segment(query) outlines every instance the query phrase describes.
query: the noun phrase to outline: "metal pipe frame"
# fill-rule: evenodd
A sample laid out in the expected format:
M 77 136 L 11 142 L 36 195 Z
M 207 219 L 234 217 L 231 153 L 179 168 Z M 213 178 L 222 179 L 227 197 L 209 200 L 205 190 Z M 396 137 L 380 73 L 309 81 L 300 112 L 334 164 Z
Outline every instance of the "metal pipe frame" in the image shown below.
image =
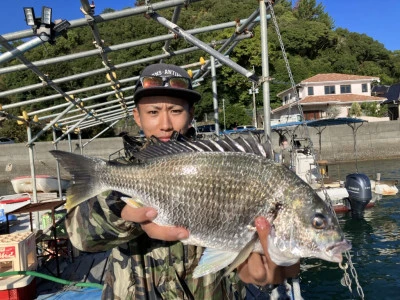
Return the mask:
M 144 63 L 146 63 L 161 59 L 188 53 L 199 50 L 199 47 L 189 47 L 189 48 L 178 50 L 171 53 L 166 53 L 147 58 L 144 58 L 126 63 L 122 63 L 114 66 L 114 70 L 125 68 Z M 77 74 L 56 79 L 51 81 L 57 84 L 79 79 L 95 75 L 107 73 L 108 69 L 102 68 Z M 10 95 L 22 92 L 30 91 L 36 89 L 42 88 L 44 84 L 40 83 L 11 90 L 0 92 L 0 97 L 4 97 Z M 236 39 L 238 41 L 251 37 L 248 35 L 244 36 L 237 36 Z M 212 43 L 215 45 L 226 42 L 226 39 L 220 41 Z M 106 84 L 111 85 L 110 82 Z M 10 106 L 6 107 L 10 109 Z M 119 81 L 122 83 L 122 80 Z
M 29 100 L 27 100 L 23 101 L 24 105 L 38 103 L 46 101 L 54 100 L 55 99 L 62 98 L 62 95 L 58 94 L 53 94 L 53 95 L 41 97 Z M 108 83 L 104 83 L 102 84 L 96 85 L 85 88 L 78 89 L 76 90 L 68 91 L 67 94 L 71 96 L 79 93 L 108 87 L 112 84 Z M 140 77 L 138 76 L 134 76 L 136 77 L 132 77 L 120 80 L 120 83 L 125 83 L 133 81 L 135 81 Z M 19 104 L 13 103 L 15 104 L 11 104 L 3 105 L 3 108 L 6 109 L 13 108 L 21 106 L 21 104 Z
M 109 92 L 104 92 L 106 93 L 99 94 L 85 98 L 82 99 L 80 98 L 79 97 L 80 103 L 84 102 L 88 102 L 88 101 L 106 97 L 110 96 L 115 94 L 115 91 L 111 91 Z M 29 117 L 31 115 L 36 115 L 41 113 L 50 111 L 68 106 L 68 103 L 64 103 L 62 104 L 56 105 L 48 108 L 42 109 L 28 113 Z M 134 89 L 134 85 L 130 87 L 125 88 L 118 90 L 121 92 L 129 91 Z M 43 118 L 38 118 L 41 119 Z
M 221 46 L 218 50 L 220 52 L 224 54 L 222 55 L 229 55 L 237 45 L 239 41 L 241 40 L 237 39 L 237 35 L 236 33 L 232 35 L 233 42 L 232 42 L 229 47 L 229 43 L 227 43 Z M 208 62 L 205 67 L 200 69 L 200 73 L 195 74 L 194 78 L 196 79 L 200 79 L 204 78 L 208 76 L 210 72 L 210 68 L 209 67 L 206 71 L 205 68 L 209 66 L 210 62 Z M 247 28 L 247 32 L 246 36 L 250 34 L 252 38 L 253 37 L 251 32 L 257 23 L 259 23 L 259 17 L 256 17 L 253 22 L 251 22 L 243 24 L 244 25 L 248 24 Z M 258 8 L 248 19 L 245 20 L 248 20 L 260 13 Z M 243 31 L 243 26 L 240 26 L 237 30 L 237 31 L 242 32 L 241 34 L 243 35 L 245 34 L 241 31 Z M 227 51 L 225 48 L 228 47 Z
M 28 51 L 49 41 L 50 37 L 46 35 L 42 35 L 44 36 L 37 37 L 23 44 L 0 55 L 0 65 L 14 58 L 19 56 Z M 0 35 L 0 40 L 2 45 L 9 45 L 7 41 L 3 40 Z M 27 67 L 25 66 L 25 68 L 29 68 Z
M 199 49 L 196 47 L 191 47 L 191 48 L 180 50 L 182 51 L 175 51 L 174 55 L 176 55 L 197 50 Z M 20 106 L 25 105 L 30 101 L 31 101 L 31 103 L 35 101 L 36 103 L 36 98 L 35 100 L 31 100 L 25 101 L 19 104 L 17 104 L 5 105 L 4 108 L 16 107 Z M 158 57 L 163 56 L 165 56 L 165 54 L 149 58 L 143 59 L 139 61 L 136 61 L 135 64 L 142 63 L 142 61 L 150 61 L 158 59 Z M 39 118 L 41 120 L 59 116 L 59 114 L 52 114 L 54 115 L 50 115 Z M 48 100 L 52 100 L 47 98 L 52 97 L 58 96 L 56 97 L 62 97 L 62 95 L 54 95 L 45 97 L 47 101 Z M 237 39 L 241 40 L 249 37 L 247 36 L 238 36 Z M 129 78 L 128 80 L 137 80 L 139 76 L 134 76 L 136 77 Z M 72 110 L 71 109 L 65 112 L 65 113 L 63 111 L 63 115 Z M 218 43 L 222 43 L 225 41 L 223 40 Z M 68 95 L 73 94 L 70 91 Z M 58 122 L 52 122 L 53 125 Z M 42 135 L 45 132 L 41 132 Z M 88 90 L 86 89 L 80 89 L 83 90 Z M 103 72 L 103 68 L 101 71 Z M 128 89 L 130 88 L 126 88 L 124 89 Z
M 85 117 L 80 120 L 74 125 L 69 128 L 68 129 L 65 133 L 64 133 L 58 138 L 54 141 L 52 142 L 56 144 L 57 143 L 70 133 L 76 128 L 84 121 L 90 117 L 91 117 L 91 114 L 86 114 Z
M 161 36 L 144 39 L 137 41 L 129 42 L 111 46 L 104 47 L 102 50 L 104 53 L 108 53 L 116 51 L 144 45 L 156 42 L 169 41 L 175 38 L 175 34 L 167 34 Z M 59 57 L 32 62 L 33 66 L 41 66 L 53 64 L 93 56 L 99 55 L 99 50 L 97 49 L 95 50 L 90 50 L 79 53 L 61 56 Z M 194 35 L 207 32 L 220 30 L 233 27 L 238 23 L 234 22 L 227 22 L 223 23 L 189 30 L 186 32 Z M 24 65 L 16 65 L 14 66 L 7 67 L 0 69 L 0 74 L 4 74 L 16 71 L 19 71 L 29 69 Z M 248 19 L 245 19 L 240 21 L 246 23 Z M 167 50 L 165 54 L 170 54 Z
M 100 23 L 121 18 L 147 13 L 149 11 L 149 7 L 145 6 L 141 6 L 129 9 L 125 9 L 120 11 L 103 14 L 98 15 L 94 17 L 97 23 Z M 152 10 L 160 10 L 170 8 L 178 5 L 182 5 L 187 4 L 187 0 L 171 0 L 169 1 L 165 1 L 152 4 L 151 7 Z M 3 38 L 8 41 L 18 40 L 34 36 L 32 30 L 24 30 L 21 31 L 3 35 Z M 70 25 L 69 28 L 73 28 L 82 27 L 87 25 L 86 19 L 78 19 L 69 21 Z M 190 0 L 191 3 L 203 1 L 201 0 Z
M 83 130 L 84 129 L 93 127 L 97 125 L 99 125 L 101 124 L 97 122 L 93 122 L 91 123 L 85 124 L 79 128 Z M 108 122 L 117 121 L 117 122 L 121 120 L 122 119 L 124 118 L 116 117 L 110 116 L 112 117 L 110 117 L 106 120 L 106 124 Z
M 247 70 L 226 57 L 205 43 L 191 35 L 186 32 L 177 25 L 169 21 L 155 12 L 150 14 L 151 17 L 158 22 L 168 28 L 175 33 L 199 48 L 204 51 L 205 51 L 219 60 L 220 62 L 229 67 L 253 81 L 258 82 L 258 76 Z
M 93 110 L 96 108 L 106 106 L 110 104 L 113 104 L 120 101 L 119 99 L 115 99 L 115 100 L 99 103 L 85 107 L 88 109 Z M 52 115 L 42 117 L 44 118 L 39 118 L 40 120 L 44 120 L 48 118 L 51 118 L 59 114 L 54 114 Z M 74 109 L 69 112 L 70 114 L 80 112 L 80 109 Z M 60 122 L 63 122 L 63 120 L 67 120 L 72 118 L 76 116 L 74 115 L 72 116 L 64 118 L 66 119 L 61 119 Z M 129 96 L 124 99 L 131 99 L 134 97 L 132 96 Z M 127 102 L 127 104 L 132 102 L 134 101 L 129 101 L 131 102 Z M 85 114 L 80 114 L 80 116 L 84 115 Z
M 119 100 L 120 99 L 116 100 L 115 100 L 102 103 L 99 103 L 92 106 L 88 106 L 87 109 L 90 109 L 94 111 L 96 111 L 92 108 L 99 107 L 103 106 L 110 107 L 105 105 L 109 104 L 112 103 L 112 104 L 118 102 Z M 81 114 L 77 115 L 73 115 L 59 120 L 58 124 L 64 124 L 63 122 L 74 119 L 76 119 L 85 115 L 86 114 Z M 47 117 L 51 118 L 56 116 L 59 114 L 54 114 Z M 79 109 L 75 109 L 75 110 L 69 112 L 71 113 L 74 111 L 74 112 L 78 112 L 80 111 Z M 130 96 L 125 99 L 132 99 L 133 97 L 134 96 Z M 130 101 L 126 103 L 128 104 L 134 103 L 134 101 Z M 97 110 L 96 112 L 98 112 Z
M 116 108 L 121 108 L 121 106 L 120 105 L 117 105 L 113 106 L 108 106 L 102 109 L 103 110 L 98 110 L 97 112 L 93 112 L 93 115 L 98 117 L 102 117 L 108 114 L 105 112 L 109 112 L 111 109 L 111 112 L 116 112 L 120 113 L 123 112 L 124 114 L 128 114 L 130 113 L 126 111 L 125 108 L 120 111 L 121 110 L 116 110 Z M 85 114 L 80 114 L 82 115 L 77 115 L 73 116 L 68 119 L 64 119 L 59 121 L 58 124 L 58 126 L 63 126 L 76 122 L 76 120 L 85 116 Z M 131 101 L 128 103 L 132 105 L 126 107 L 126 109 L 131 108 L 133 108 L 134 104 L 134 101 Z
M 58 160 L 56 160 L 56 170 L 58 182 L 58 189 L 60 200 L 62 200 L 62 193 L 61 180 L 61 176 L 60 165 Z M 57 143 L 54 142 L 56 139 L 56 131 L 57 130 L 53 129 L 53 137 L 54 150 L 57 150 L 58 146 Z
M 118 120 L 124 119 L 124 118 L 125 117 L 118 116 L 109 116 L 108 118 L 104 119 L 106 121 L 103 123 L 107 124 L 109 122 L 116 121 L 120 121 Z M 94 122 L 89 122 L 84 124 L 80 127 L 82 130 L 88 128 L 96 126 L 94 125 L 99 125 L 100 123 L 93 121 Z M 130 116 L 128 114 L 125 118 Z
M 177 23 L 178 19 L 180 15 L 181 10 L 181 6 L 176 6 L 178 7 L 175 7 L 173 15 L 170 22 Z M 162 49 L 165 53 L 169 53 L 170 52 L 169 49 L 171 41 L 170 39 L 168 40 L 167 40 L 162 48 Z M 159 61 L 162 62 L 162 60 Z
M 241 34 L 246 30 L 250 30 L 251 30 L 254 25 L 255 25 L 254 21 L 259 15 L 259 8 L 257 8 L 257 10 L 250 15 L 246 20 L 240 20 L 239 24 L 242 24 L 240 25 L 237 24 L 235 32 L 218 50 L 221 54 L 223 50 L 227 47 L 234 41 L 235 41 L 237 36 Z M 204 74 L 204 70 L 207 70 L 211 62 L 209 60 L 201 69 L 202 71 L 194 76 L 193 79 L 198 79 L 203 72 Z M 225 55 L 231 52 L 232 51 L 227 51 L 223 54 Z M 252 27 L 249 29 L 249 26 L 253 23 Z
M 103 40 L 102 40 L 94 17 L 93 16 L 94 10 L 93 12 L 90 6 L 88 0 L 81 0 L 83 8 L 83 12 L 85 12 L 85 17 L 89 26 L 90 27 L 95 40 L 94 45 L 96 48 L 100 50 L 99 53 L 101 57 L 103 65 L 108 68 L 107 75 L 111 83 L 114 88 L 115 92 L 119 92 L 119 83 L 113 71 L 114 67 L 110 60 L 109 60 L 107 55 L 104 51 L 105 46 Z M 123 107 L 123 103 L 125 102 L 123 96 L 121 99 L 121 107 Z
M 100 136 L 109 129 L 113 127 L 119 120 L 117 120 L 102 131 L 94 137 L 84 144 L 82 145 L 82 149 L 83 148 L 98 137 Z
M 63 95 L 66 100 L 72 103 L 72 105 L 78 105 L 78 104 L 71 96 L 67 94 L 52 81 L 42 72 L 36 67 L 31 65 L 30 61 L 25 58 L 22 53 L 17 56 L 18 61 L 19 60 L 26 65 L 29 66 L 30 70 L 36 74 L 39 78 L 49 86 L 55 90 L 60 94 Z M 31 144 L 46 132 L 43 128 L 32 140 L 28 140 L 28 145 L 33 145 Z M 16 49 L 13 47 L 7 42 L 2 41 L 2 45 L 9 51 Z M 66 113 L 72 108 L 68 107 L 59 117 L 63 116 Z M 84 107 L 80 107 L 82 111 L 88 112 Z M 45 128 L 49 129 L 48 125 L 44 127 Z
M 43 116 L 39 120 L 52 119 L 37 136 L 32 139 L 32 143 L 46 130 L 57 123 L 64 124 L 76 122 L 76 118 L 80 118 L 92 112 L 95 119 L 89 122 L 102 122 L 102 118 L 108 118 L 110 112 L 104 113 L 98 112 L 109 111 L 121 106 L 125 113 L 120 110 L 116 113 L 121 118 L 126 117 L 128 107 L 124 102 L 125 96 L 108 102 L 91 106 L 91 111 L 78 103 L 107 97 L 113 94 L 133 89 L 133 87 L 117 88 L 110 92 L 106 92 L 81 99 L 74 100 L 72 95 L 85 91 L 106 88 L 116 84 L 126 83 L 137 80 L 138 76 L 117 80 L 113 75 L 112 71 L 170 57 L 195 51 L 200 49 L 208 53 L 220 63 L 224 64 L 253 81 L 258 82 L 259 78 L 253 73 L 235 63 L 220 52 L 231 44 L 230 50 L 242 39 L 252 37 L 251 33 L 243 34 L 247 28 L 255 26 L 257 17 L 259 13 L 259 8 L 248 18 L 239 22 L 230 22 L 184 31 L 175 24 L 179 16 L 181 5 L 187 4 L 187 0 L 173 1 L 168 1 L 108 14 L 102 19 L 104 15 L 94 16 L 90 8 L 88 0 L 81 0 L 85 17 L 78 26 L 72 20 L 70 28 L 82 26 L 88 24 L 91 28 L 97 46 L 100 50 L 93 50 L 71 55 L 35 62 L 21 61 L 25 64 L 1 69 L 0 74 L 17 70 L 12 68 L 20 68 L 25 69 L 29 68 L 39 76 L 44 84 L 36 84 L 0 93 L 0 97 L 40 88 L 47 85 L 56 90 L 57 94 L 3 106 L 4 109 L 52 100 L 62 97 L 71 102 L 27 113 L 31 116 L 65 108 L 61 113 Z M 104 21 L 142 13 L 144 12 L 174 33 L 156 37 L 118 45 L 113 48 L 104 47 L 96 24 Z M 38 70 L 37 66 L 75 59 L 89 55 L 100 55 L 104 66 L 103 68 L 52 80 Z M 110 51 L 137 46 L 162 40 L 166 40 L 164 54 L 127 62 L 114 66 L 109 63 L 106 53 Z M 104 73 L 109 74 L 110 82 L 67 92 L 62 91 L 56 84 Z M 192 36 L 194 34 L 227 28 L 235 26 L 236 32 L 228 39 L 212 43 L 209 45 Z M 169 42 L 177 34 L 195 46 L 169 53 Z M 160 16 L 154 11 L 175 6 L 175 10 L 171 22 Z M 198 77 L 205 68 L 209 71 L 209 61 L 193 74 Z M 4 35 L 3 40 L 11 40 L 18 35 Z M 65 115 L 82 111 L 85 113 L 69 117 L 65 117 Z M 218 51 L 214 50 L 214 46 L 223 44 Z M 80 125 L 89 124 L 85 118 Z M 205 78 L 202 74 L 198 81 Z M 117 102 L 121 105 L 109 105 Z M 103 106 L 106 108 L 96 109 Z
M 266 7 L 267 3 L 263 0 L 259 0 L 260 8 L 260 17 L 261 37 L 262 75 L 263 106 L 264 118 L 264 133 L 267 140 L 271 137 L 270 112 L 270 105 L 269 76 L 268 55 L 267 32 L 267 22 L 266 13 L 267 9 Z
M 212 85 L 213 104 L 214 114 L 215 132 L 218 136 L 220 133 L 219 118 L 218 105 L 218 101 L 217 84 L 217 80 L 215 64 L 215 59 L 212 55 L 210 58 L 211 64 L 211 69 L 212 77 L 211 75 Z

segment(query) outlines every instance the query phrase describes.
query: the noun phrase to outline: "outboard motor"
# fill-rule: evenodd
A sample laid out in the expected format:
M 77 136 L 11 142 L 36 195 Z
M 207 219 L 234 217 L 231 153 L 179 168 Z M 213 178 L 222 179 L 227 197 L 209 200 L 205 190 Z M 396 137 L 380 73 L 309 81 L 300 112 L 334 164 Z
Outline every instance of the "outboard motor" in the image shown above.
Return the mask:
M 355 174 L 350 174 L 346 176 L 345 188 L 346 188 L 349 195 L 349 200 L 351 208 L 352 217 L 357 218 L 363 218 L 365 208 L 372 198 L 371 183 L 369 178 L 365 174 L 353 173 Z

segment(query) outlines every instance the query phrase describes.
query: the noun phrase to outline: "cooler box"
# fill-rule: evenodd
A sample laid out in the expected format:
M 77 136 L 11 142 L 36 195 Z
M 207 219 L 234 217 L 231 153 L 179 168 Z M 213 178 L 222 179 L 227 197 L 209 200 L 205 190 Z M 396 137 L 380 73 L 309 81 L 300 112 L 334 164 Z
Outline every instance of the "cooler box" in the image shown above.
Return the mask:
M 36 298 L 36 278 L 33 276 L 14 276 L 10 277 L 6 277 L 0 278 L 0 300 L 32 300 Z
M 0 235 L 0 272 L 17 271 L 31 270 L 35 270 L 37 266 L 36 243 L 35 237 L 34 233 L 30 232 L 18 232 L 20 233 L 15 233 Z

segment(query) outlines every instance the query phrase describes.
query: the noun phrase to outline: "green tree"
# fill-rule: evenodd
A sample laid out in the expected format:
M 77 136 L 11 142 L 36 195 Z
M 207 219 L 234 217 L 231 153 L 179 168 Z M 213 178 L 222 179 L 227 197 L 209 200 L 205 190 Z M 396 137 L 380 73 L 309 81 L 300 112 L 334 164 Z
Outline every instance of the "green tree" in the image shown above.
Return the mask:
M 382 105 L 384 106 L 379 105 L 377 102 L 374 102 L 370 103 L 362 103 L 361 106 L 363 113 L 367 116 L 378 117 L 382 117 L 387 115 L 388 107 L 387 105 Z
M 299 20 L 312 21 L 317 21 L 323 23 L 331 29 L 332 29 L 334 23 L 332 19 L 324 10 L 324 6 L 320 3 L 317 5 L 315 0 L 298 0 L 294 8 L 295 14 Z
M 252 119 L 246 112 L 246 110 L 245 106 L 236 103 L 231 105 L 226 108 L 226 124 L 227 128 L 233 128 L 238 125 L 242 125 L 249 124 L 251 123 Z
M 357 102 L 353 102 L 350 109 L 349 110 L 349 116 L 353 116 L 360 117 L 362 114 L 362 109 L 359 103 Z

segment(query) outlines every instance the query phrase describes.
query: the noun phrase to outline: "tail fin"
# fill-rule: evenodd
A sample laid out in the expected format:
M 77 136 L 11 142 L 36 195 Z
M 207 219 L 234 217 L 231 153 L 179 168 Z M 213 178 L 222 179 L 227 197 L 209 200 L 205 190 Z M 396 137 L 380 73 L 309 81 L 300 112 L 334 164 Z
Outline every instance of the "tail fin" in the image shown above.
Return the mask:
M 103 159 L 88 157 L 72 153 L 56 150 L 49 151 L 59 162 L 64 169 L 69 172 L 72 177 L 67 193 L 67 199 L 66 208 L 69 210 L 92 197 L 97 195 L 104 191 L 104 188 L 99 181 L 98 171 L 107 164 Z

